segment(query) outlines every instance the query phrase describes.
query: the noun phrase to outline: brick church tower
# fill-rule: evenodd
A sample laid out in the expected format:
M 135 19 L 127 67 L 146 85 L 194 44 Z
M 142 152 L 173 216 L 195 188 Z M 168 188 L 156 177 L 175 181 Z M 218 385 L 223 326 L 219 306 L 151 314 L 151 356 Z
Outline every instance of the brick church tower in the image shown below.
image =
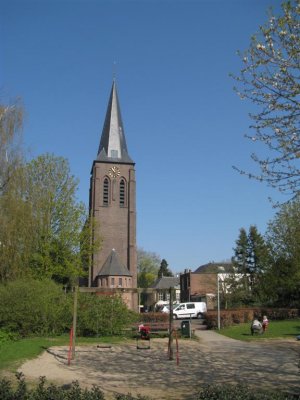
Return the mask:
M 115 80 L 112 86 L 104 124 L 97 156 L 93 163 L 90 184 L 90 215 L 94 217 L 102 242 L 101 249 L 93 254 L 89 277 L 89 286 L 110 290 L 119 291 L 129 308 L 137 310 L 137 295 L 131 289 L 137 288 L 137 263 L 136 240 L 136 188 L 134 163 L 128 153 Z

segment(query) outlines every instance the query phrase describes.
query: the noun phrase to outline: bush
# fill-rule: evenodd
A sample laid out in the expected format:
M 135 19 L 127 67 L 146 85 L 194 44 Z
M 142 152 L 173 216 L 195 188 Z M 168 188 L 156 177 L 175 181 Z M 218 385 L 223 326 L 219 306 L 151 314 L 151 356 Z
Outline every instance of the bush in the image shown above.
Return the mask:
M 18 339 L 18 335 L 11 332 L 8 332 L 4 330 L 0 330 L 0 349 L 2 344 L 7 342 L 14 341 Z
M 143 313 L 139 314 L 139 321 L 142 322 L 149 322 L 147 323 L 154 322 L 168 322 L 169 320 L 169 314 L 157 312 L 151 312 L 147 313 Z
M 278 392 L 264 391 L 260 390 L 256 391 L 250 388 L 245 385 L 225 385 L 220 386 L 216 385 L 207 385 L 201 389 L 197 396 L 195 396 L 195 400 L 296 400 L 300 398 L 299 396 L 295 396 L 291 394 L 286 394 Z
M 13 388 L 10 382 L 6 379 L 0 379 L 0 399 L 3 400 L 105 400 L 104 394 L 99 387 L 95 386 L 90 390 L 86 389 L 81 389 L 77 381 L 74 382 L 69 386 L 58 387 L 53 384 L 46 386 L 46 381 L 45 377 L 41 377 L 38 386 L 30 391 L 27 387 L 24 377 L 21 373 L 16 374 L 17 380 L 17 387 Z M 115 395 L 115 400 L 148 400 L 148 398 L 140 396 L 136 398 L 131 396 L 130 394 L 126 395 L 120 395 L 119 394 Z
M 8 283 L 7 285 L 0 285 L 0 341 L 7 338 L 2 331 L 15 333 L 23 337 L 35 335 L 45 336 L 50 335 L 59 335 L 69 331 L 73 321 L 73 293 L 65 293 L 62 287 L 50 280 L 46 280 L 40 281 L 31 279 L 27 279 Z M 77 321 L 77 335 L 82 336 L 113 335 L 121 334 L 125 327 L 138 320 L 138 314 L 130 311 L 119 296 L 99 296 L 95 294 L 78 292 L 78 298 Z
M 124 328 L 130 325 L 138 320 L 138 314 L 129 310 L 122 300 L 120 296 L 114 296 L 100 295 L 88 293 L 78 293 L 78 307 L 77 330 L 77 335 L 88 336 L 120 335 L 124 330 Z
M 33 389 L 28 390 L 23 374 L 17 373 L 17 386 L 13 387 L 7 379 L 0 379 L 0 399 L 3 400 L 105 400 L 104 394 L 99 387 L 95 386 L 91 389 L 81 389 L 77 381 L 73 382 L 71 385 L 67 385 L 60 387 L 51 384 L 47 387 L 45 377 L 41 377 L 38 385 Z M 188 396 L 192 400 L 300 400 L 299 395 L 285 394 L 280 392 L 262 391 L 256 391 L 244 385 L 225 385 L 207 385 L 202 388 L 199 393 L 193 396 Z M 135 398 L 130 394 L 114 394 L 115 400 L 151 400 L 151 398 L 139 395 Z
M 40 281 L 31 279 L 12 281 L 5 285 L 0 285 L 0 329 L 16 333 L 23 337 L 33 335 L 45 335 L 60 334 L 64 332 L 70 327 L 72 319 L 72 302 L 70 297 L 63 292 L 62 287 L 49 280 Z

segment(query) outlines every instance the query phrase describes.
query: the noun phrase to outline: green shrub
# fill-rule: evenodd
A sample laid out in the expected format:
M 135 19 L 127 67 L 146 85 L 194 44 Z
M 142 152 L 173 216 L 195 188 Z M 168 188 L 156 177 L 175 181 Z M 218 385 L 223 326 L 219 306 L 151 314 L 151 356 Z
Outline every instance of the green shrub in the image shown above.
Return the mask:
M 259 390 L 255 391 L 255 389 L 247 387 L 246 385 L 228 385 L 206 385 L 199 391 L 198 395 L 193 398 L 196 400 L 295 400 L 300 399 L 299 396 L 290 395 L 279 392 L 265 391 Z
M 64 292 L 61 286 L 50 280 L 45 280 L 41 281 L 30 279 L 11 282 L 6 285 L 0 285 L 0 341 L 8 338 L 2 331 L 16 333 L 22 337 L 26 337 L 34 335 L 44 336 L 51 335 L 58 335 L 70 330 L 73 322 L 73 302 L 74 296 L 72 292 L 68 293 Z M 125 327 L 138 320 L 138 314 L 129 310 L 122 300 L 120 296 L 100 296 L 96 294 L 78 292 L 78 297 L 77 320 L 77 335 L 85 336 L 110 335 L 116 335 L 121 334 Z
M 95 336 L 120 335 L 124 330 L 124 328 L 137 321 L 138 314 L 129 310 L 122 300 L 120 296 L 114 296 L 100 295 L 88 293 L 78 293 L 77 334 L 84 336 Z
M 125 394 L 127 395 L 121 394 L 116 394 L 115 397 L 116 400 L 152 400 L 148 397 L 147 397 L 139 395 L 138 396 L 137 398 L 132 396 L 131 394 Z
M 0 348 L 3 343 L 8 343 L 6 342 L 14 341 L 18 339 L 18 335 L 11 332 L 8 332 L 4 330 L 0 330 Z
M 24 377 L 22 373 L 16 374 L 17 380 L 16 388 L 12 386 L 9 380 L 5 379 L 0 379 L 0 399 L 3 400 L 105 400 L 104 394 L 99 387 L 93 386 L 91 390 L 86 389 L 82 389 L 77 381 L 74 382 L 70 385 L 65 385 L 60 387 L 53 384 L 47 385 L 45 377 L 41 377 L 38 385 L 32 389 L 28 389 Z M 287 394 L 277 391 L 276 392 L 259 390 L 256 391 L 245 385 L 216 385 L 210 384 L 203 387 L 198 393 L 193 396 L 188 396 L 192 400 L 300 400 L 300 395 Z M 152 400 L 148 397 L 139 395 L 135 397 L 130 394 L 114 394 L 115 400 Z
M 49 280 L 40 281 L 32 279 L 25 279 L 11 282 L 5 285 L 0 285 L 0 329 L 16 333 L 23 337 L 31 335 L 44 335 L 61 334 L 71 325 L 72 317 L 72 304 L 71 297 L 66 295 L 63 291 L 62 287 Z
M 70 385 L 66 385 L 62 387 L 59 387 L 53 384 L 47 386 L 45 377 L 40 377 L 40 381 L 36 388 L 29 390 L 27 387 L 24 377 L 21 373 L 16 374 L 17 380 L 17 384 L 16 388 L 13 388 L 10 382 L 6 379 L 0 379 L 0 399 L 3 400 L 105 400 L 105 396 L 99 387 L 93 386 L 91 390 L 81 388 L 76 380 Z M 146 397 L 139 396 L 136 398 L 131 396 L 130 394 L 126 395 L 120 395 L 119 394 L 115 395 L 115 400 L 150 400 Z

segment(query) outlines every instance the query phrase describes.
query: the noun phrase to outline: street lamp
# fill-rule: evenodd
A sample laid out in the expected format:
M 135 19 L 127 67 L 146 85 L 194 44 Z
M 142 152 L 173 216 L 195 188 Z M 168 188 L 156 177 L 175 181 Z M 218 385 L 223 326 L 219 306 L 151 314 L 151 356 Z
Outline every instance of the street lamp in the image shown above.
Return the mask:
M 220 309 L 220 284 L 219 273 L 223 271 L 224 271 L 224 267 L 220 266 L 218 266 L 217 269 L 217 306 L 218 326 L 218 330 L 220 330 L 221 326 Z

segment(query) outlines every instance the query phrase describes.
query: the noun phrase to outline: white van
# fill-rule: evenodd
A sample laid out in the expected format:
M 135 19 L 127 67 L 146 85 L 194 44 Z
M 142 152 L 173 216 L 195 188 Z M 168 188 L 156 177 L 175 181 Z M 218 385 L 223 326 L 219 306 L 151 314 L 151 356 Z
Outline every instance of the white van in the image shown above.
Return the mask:
M 207 312 L 207 307 L 205 302 L 190 302 L 186 303 L 181 303 L 173 309 L 173 317 L 174 319 L 183 318 L 201 318 L 203 317 L 203 313 Z

